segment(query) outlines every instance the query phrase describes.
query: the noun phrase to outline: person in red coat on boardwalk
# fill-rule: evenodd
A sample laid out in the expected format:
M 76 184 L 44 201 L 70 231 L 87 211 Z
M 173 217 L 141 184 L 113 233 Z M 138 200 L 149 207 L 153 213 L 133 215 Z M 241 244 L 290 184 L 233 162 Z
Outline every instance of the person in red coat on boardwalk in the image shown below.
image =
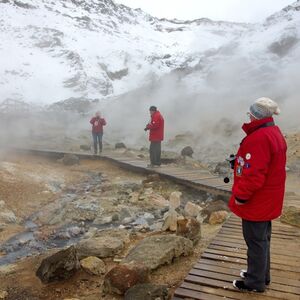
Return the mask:
M 94 153 L 96 156 L 97 152 L 97 147 L 99 144 L 99 153 L 103 152 L 102 151 L 102 147 L 103 127 L 104 126 L 106 125 L 106 122 L 104 118 L 101 118 L 101 114 L 98 110 L 95 115 L 90 121 L 90 122 L 92 125 L 92 132 L 94 147 Z
M 243 280 L 235 280 L 232 286 L 241 291 L 248 291 L 263 292 L 270 283 L 270 251 L 271 229 L 271 220 L 279 217 L 282 211 L 285 188 L 286 172 L 286 155 L 287 147 L 285 139 L 280 130 L 275 124 L 272 116 L 280 113 L 277 103 L 270 99 L 264 97 L 256 100 L 250 107 L 249 115 L 250 119 L 250 123 L 245 123 L 242 127 L 246 134 L 246 136 L 242 141 L 236 156 L 234 167 L 234 183 L 232 189 L 232 195 L 228 205 L 231 211 L 242 219 L 242 226 L 243 236 L 248 248 L 247 255 L 247 270 L 241 270 L 240 276 Z
M 150 112 L 151 120 L 146 126 L 144 130 L 146 131 L 149 130 L 149 135 L 150 147 L 149 151 L 150 155 L 150 165 L 147 166 L 150 167 L 157 167 L 161 165 L 161 142 L 163 141 L 164 137 L 164 119 L 160 112 L 159 112 L 155 106 L 151 106 L 149 110 Z

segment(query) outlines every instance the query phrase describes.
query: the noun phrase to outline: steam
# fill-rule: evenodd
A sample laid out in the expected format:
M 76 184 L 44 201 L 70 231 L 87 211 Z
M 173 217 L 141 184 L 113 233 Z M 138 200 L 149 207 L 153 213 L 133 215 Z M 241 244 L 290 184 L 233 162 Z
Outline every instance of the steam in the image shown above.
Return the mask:
M 191 50 L 186 55 L 178 53 L 171 58 L 179 57 L 183 62 L 181 67 L 159 78 L 157 70 L 159 63 L 151 65 L 145 56 L 145 64 L 149 65 L 148 81 L 138 89 L 116 97 L 101 100 L 88 106 L 81 112 L 68 110 L 40 108 L 28 111 L 16 111 L 0 115 L 0 148 L 16 145 L 26 147 L 68 148 L 70 150 L 78 150 L 80 144 L 91 144 L 91 130 L 89 121 L 96 111 L 100 110 L 107 123 L 104 134 L 104 141 L 113 144 L 122 141 L 129 147 L 138 148 L 148 145 L 148 135 L 143 130 L 150 117 L 149 106 L 156 105 L 165 119 L 165 140 L 162 148 L 179 152 L 183 146 L 193 146 L 196 157 L 206 161 L 222 159 L 235 151 L 243 135 L 240 128 L 243 122 L 249 122 L 246 113 L 255 99 L 265 96 L 278 102 L 282 113 L 274 119 L 284 132 L 299 131 L 300 87 L 299 83 L 300 57 L 299 16 L 292 11 L 291 22 L 287 23 L 284 15 L 270 17 L 265 24 L 251 25 L 248 32 L 239 31 L 241 35 L 221 46 L 213 40 L 211 49 L 205 48 L 197 38 L 191 41 L 190 45 L 195 51 L 195 56 Z M 226 42 L 227 35 L 220 23 L 207 28 L 209 37 L 221 25 L 220 32 Z M 129 67 L 121 77 L 113 80 L 125 81 L 136 76 L 126 76 L 127 72 L 134 72 Z M 43 90 L 40 85 L 29 91 L 38 95 L 43 95 Z M 60 87 L 55 86 L 55 96 Z M 135 86 L 133 82 L 128 82 L 128 86 Z M 63 91 L 62 100 L 66 96 Z M 187 41 L 183 44 L 188 48 Z

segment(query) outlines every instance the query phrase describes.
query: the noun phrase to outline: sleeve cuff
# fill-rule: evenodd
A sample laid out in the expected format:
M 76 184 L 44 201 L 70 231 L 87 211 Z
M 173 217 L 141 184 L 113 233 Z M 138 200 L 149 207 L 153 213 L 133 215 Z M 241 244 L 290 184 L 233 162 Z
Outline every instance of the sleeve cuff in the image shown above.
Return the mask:
M 246 200 L 235 197 L 235 200 L 240 203 L 245 203 L 248 201 Z

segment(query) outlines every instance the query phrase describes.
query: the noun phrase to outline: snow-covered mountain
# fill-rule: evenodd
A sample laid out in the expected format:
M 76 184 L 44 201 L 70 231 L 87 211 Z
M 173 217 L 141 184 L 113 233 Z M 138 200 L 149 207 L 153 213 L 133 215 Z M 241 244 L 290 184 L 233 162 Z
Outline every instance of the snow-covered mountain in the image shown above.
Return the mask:
M 197 136 L 193 141 L 201 146 L 214 144 L 216 135 L 221 149 L 228 140 L 228 132 L 239 132 L 239 125 L 251 100 L 265 95 L 274 98 L 282 106 L 283 117 L 278 120 L 283 124 L 298 128 L 300 60 L 300 0 L 293 3 L 266 19 L 263 23 L 249 24 L 215 21 L 204 19 L 188 21 L 157 19 L 138 9 L 132 9 L 108 0 L 0 0 L 0 99 L 2 111 L 32 110 L 25 103 L 51 104 L 51 110 L 71 110 L 79 99 L 75 110 L 82 112 L 82 107 L 87 108 L 86 101 L 90 100 L 92 110 L 99 107 L 108 118 L 109 124 L 106 129 L 110 137 L 115 139 L 126 138 L 129 144 L 136 144 L 137 140 L 146 140 L 142 129 L 148 117 L 147 106 L 151 104 L 158 105 L 166 119 L 166 138 L 171 138 L 181 132 L 196 132 Z M 11 109 L 11 105 L 20 107 Z M 115 101 L 100 101 L 107 99 Z M 207 135 L 208 129 L 212 135 Z
M 226 46 L 229 41 L 239 40 L 244 36 L 259 29 L 255 25 L 224 22 L 215 22 L 208 19 L 201 19 L 192 21 L 162 20 L 154 18 L 138 9 L 134 10 L 123 5 L 117 5 L 111 0 L 8 0 L 1 0 L 0 5 L 0 77 L 1 99 L 10 98 L 27 101 L 49 103 L 73 97 L 101 98 L 107 96 L 118 95 L 133 90 L 177 69 L 201 68 L 201 61 Z

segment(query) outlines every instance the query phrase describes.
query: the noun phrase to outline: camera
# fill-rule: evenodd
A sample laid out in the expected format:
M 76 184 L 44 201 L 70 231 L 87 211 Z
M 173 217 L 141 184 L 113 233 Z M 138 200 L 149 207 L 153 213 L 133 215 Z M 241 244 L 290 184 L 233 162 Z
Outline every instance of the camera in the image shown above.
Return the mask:
M 236 158 L 236 155 L 234 154 L 230 154 L 229 158 L 225 159 L 230 163 L 230 168 L 233 169 L 234 169 L 235 162 Z
M 235 161 L 236 159 L 236 155 L 235 154 L 231 154 L 228 156 L 230 157 L 225 160 L 228 161 L 230 165 L 230 168 L 233 169 L 234 169 Z M 230 178 L 229 176 L 225 176 L 223 180 L 226 184 L 230 182 Z

